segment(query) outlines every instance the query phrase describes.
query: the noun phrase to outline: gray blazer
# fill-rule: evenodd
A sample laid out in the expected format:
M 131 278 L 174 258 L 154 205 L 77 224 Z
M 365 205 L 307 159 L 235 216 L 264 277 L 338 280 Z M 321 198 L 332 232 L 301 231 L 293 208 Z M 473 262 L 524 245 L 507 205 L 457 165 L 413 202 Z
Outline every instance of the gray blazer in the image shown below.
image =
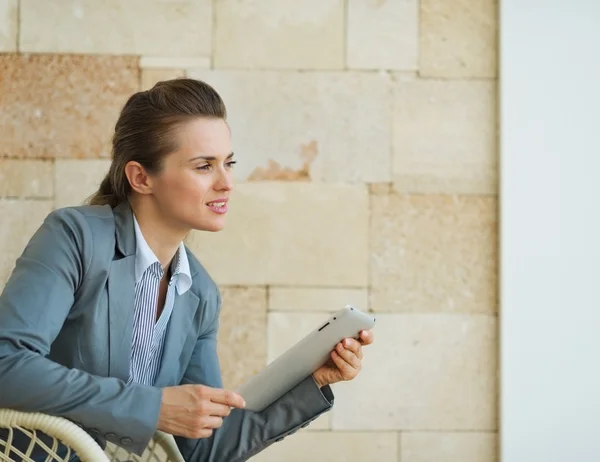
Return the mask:
M 127 385 L 131 350 L 134 300 L 134 265 L 136 248 L 132 210 L 127 203 L 112 209 L 108 206 L 84 206 L 63 208 L 50 213 L 23 251 L 0 297 L 0 407 L 39 412 L 66 417 L 81 426 L 102 445 L 110 441 L 138 454 L 142 453 L 156 429 L 163 387 L 184 384 L 203 384 L 213 387 L 223 387 L 217 353 L 217 337 L 221 299 L 217 286 L 191 252 L 187 249 L 193 283 L 192 288 L 176 298 L 166 337 L 162 362 L 154 386 Z M 311 376 L 261 413 L 235 409 L 211 438 L 195 440 L 177 437 L 176 441 L 186 461 L 225 462 L 243 461 L 307 424 L 332 407 L 334 397 L 329 387 L 319 389 Z

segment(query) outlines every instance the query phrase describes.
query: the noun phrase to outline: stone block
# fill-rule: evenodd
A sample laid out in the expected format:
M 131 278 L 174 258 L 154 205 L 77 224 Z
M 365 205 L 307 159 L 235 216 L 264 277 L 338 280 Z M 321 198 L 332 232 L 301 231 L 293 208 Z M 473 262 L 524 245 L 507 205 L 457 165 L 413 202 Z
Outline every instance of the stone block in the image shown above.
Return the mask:
M 18 31 L 18 0 L 0 0 L 0 52 L 13 52 L 17 51 Z
M 213 71 L 191 70 L 190 76 L 203 80 L 214 86 L 224 99 L 228 109 L 228 118 L 231 126 L 234 151 L 239 150 L 242 155 L 236 173 L 238 180 L 261 181 L 285 181 L 343 183 L 383 182 L 391 181 L 391 140 L 392 88 L 389 74 L 341 72 L 299 73 L 281 72 Z
M 412 71 L 417 70 L 419 33 L 419 0 L 349 0 L 348 4 L 347 45 L 347 66 L 352 69 L 388 69 Z
M 286 287 L 271 287 L 269 290 L 269 311 L 282 312 L 288 312 L 292 311 L 301 312 L 327 312 L 331 313 L 342 309 L 345 305 L 349 304 L 354 306 L 362 311 L 368 311 L 368 292 L 366 288 L 308 288 Z
M 0 159 L 0 197 L 44 198 L 52 198 L 54 195 L 54 166 L 51 161 L 6 159 Z
M 220 319 L 220 327 L 218 337 L 218 351 L 225 389 L 233 390 L 248 378 L 263 369 L 266 365 L 266 358 L 267 342 L 266 338 L 267 318 L 267 297 L 265 288 L 255 287 L 221 287 L 222 309 Z
M 107 172 L 110 166 L 110 159 L 84 159 L 80 160 L 62 159 L 57 159 L 55 166 L 55 180 L 56 188 L 55 207 L 59 208 L 67 206 L 74 206 L 83 204 L 90 196 L 96 192 Z
M 388 311 L 432 313 L 436 312 L 459 313 L 495 313 L 497 302 L 497 201 L 491 197 L 427 195 L 415 196 L 377 196 L 372 202 L 370 233 L 371 284 L 370 307 L 376 312 Z
M 225 229 L 218 233 L 192 232 L 187 240 L 194 252 L 220 285 L 286 285 L 334 287 L 366 287 L 368 275 L 368 195 L 366 186 L 271 182 L 241 184 L 233 191 L 230 202 L 228 222 Z
M 363 370 L 355 380 L 334 385 L 336 397 L 336 409 L 332 417 L 333 430 L 377 430 L 436 431 L 495 430 L 497 426 L 497 320 L 494 316 L 453 314 L 379 314 L 374 330 L 375 342 L 364 349 Z
M 185 73 L 183 69 L 150 68 L 149 68 L 143 68 L 141 71 L 141 90 L 148 90 L 160 81 L 176 79 L 177 78 L 184 77 Z
M 21 0 L 20 50 L 26 52 L 40 52 L 86 54 L 143 55 L 181 57 L 201 57 L 209 55 L 211 50 L 212 19 L 211 0 L 129 0 L 124 2 L 117 0 L 82 0 L 75 2 L 68 0 L 55 0 L 51 2 L 35 0 Z
M 420 53 L 419 72 L 422 77 L 447 78 L 495 78 L 497 74 L 498 20 L 498 0 L 467 1 L 463 0 L 421 0 L 420 28 Z
M 168 57 L 142 56 L 140 58 L 140 67 L 143 69 L 149 68 L 150 69 L 193 69 L 210 68 L 211 63 L 209 57 L 188 58 Z
M 399 443 L 400 451 L 400 462 L 496 462 L 498 458 L 497 437 L 496 433 L 446 433 L 434 432 L 428 433 L 409 432 L 401 434 Z
M 216 12 L 214 64 L 216 68 L 292 69 L 342 69 L 344 65 L 344 0 L 306 0 L 299 2 L 292 0 L 280 0 L 276 2 L 269 0 L 220 0 L 215 3 Z
M 393 185 L 390 183 L 372 183 L 370 184 L 369 185 L 369 192 L 372 196 L 387 195 L 391 194 L 393 191 Z
M 442 81 L 399 78 L 395 85 L 393 133 L 393 172 L 394 186 L 397 191 L 406 193 L 483 194 L 497 194 L 497 162 L 496 87 L 493 81 Z
M 120 110 L 127 100 L 139 87 L 139 75 L 137 58 L 125 57 L 66 55 L 27 55 L 7 54 L 0 56 L 0 94 L 2 98 L 2 110 L 0 114 L 0 139 L 4 140 L 0 148 L 0 156 L 43 158 L 86 158 L 109 157 L 110 142 Z M 42 7 L 55 8 L 47 2 L 35 2 Z
M 311 460 L 322 462 L 344 462 L 348 461 L 373 462 L 392 462 L 397 460 L 398 447 L 396 433 L 368 433 L 346 432 L 298 432 L 260 452 L 257 456 L 253 457 L 251 461 L 262 462 L 305 462 Z

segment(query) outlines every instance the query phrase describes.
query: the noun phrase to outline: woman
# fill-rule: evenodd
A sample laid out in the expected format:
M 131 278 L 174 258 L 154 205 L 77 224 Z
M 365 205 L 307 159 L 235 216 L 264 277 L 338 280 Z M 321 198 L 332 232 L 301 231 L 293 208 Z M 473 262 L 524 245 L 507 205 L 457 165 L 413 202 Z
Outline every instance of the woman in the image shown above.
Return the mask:
M 228 201 L 233 188 L 232 169 L 234 162 L 224 102 L 211 86 L 193 79 L 180 79 L 161 82 L 149 90 L 134 94 L 126 103 L 117 121 L 113 141 L 113 160 L 107 175 L 88 205 L 58 209 L 48 216 L 22 253 L 0 297 L 0 407 L 63 416 L 79 424 L 103 446 L 107 440 L 140 455 L 157 429 L 174 435 L 186 461 L 243 461 L 305 425 L 332 407 L 333 397 L 329 384 L 354 378 L 361 368 L 362 346 L 373 340 L 370 331 L 361 332 L 360 342 L 349 338 L 337 346 L 329 362 L 261 413 L 245 411 L 242 397 L 223 389 L 216 348 L 221 300 L 217 286 L 182 241 L 191 229 L 217 232 L 224 227 Z

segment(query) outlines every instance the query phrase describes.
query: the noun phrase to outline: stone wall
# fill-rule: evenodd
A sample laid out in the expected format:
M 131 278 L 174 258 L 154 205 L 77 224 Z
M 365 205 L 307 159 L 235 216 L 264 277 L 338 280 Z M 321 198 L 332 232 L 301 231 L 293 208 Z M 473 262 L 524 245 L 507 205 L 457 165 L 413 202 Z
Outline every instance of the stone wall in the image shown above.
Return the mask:
M 110 132 L 126 96 L 159 80 L 186 75 L 213 83 L 227 102 L 238 161 L 237 184 L 227 229 L 216 235 L 192 234 L 188 243 L 221 286 L 224 300 L 220 346 L 225 385 L 234 387 L 346 302 L 377 313 L 376 343 L 368 348 L 364 370 L 356 381 L 334 386 L 337 401 L 333 412 L 254 458 L 259 461 L 493 462 L 497 457 L 497 305 L 496 6 L 494 0 L 214 0 L 7 0 L 0 5 L 0 288 L 19 254 L 46 214 L 56 207 L 77 204 L 95 190 L 108 165 Z

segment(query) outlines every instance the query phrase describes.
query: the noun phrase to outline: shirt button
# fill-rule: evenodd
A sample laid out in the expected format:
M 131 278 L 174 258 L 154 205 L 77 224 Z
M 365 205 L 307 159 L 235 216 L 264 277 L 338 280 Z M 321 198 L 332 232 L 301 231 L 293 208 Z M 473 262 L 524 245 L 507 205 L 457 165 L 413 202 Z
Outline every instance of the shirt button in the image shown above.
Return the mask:
M 120 440 L 123 445 L 129 445 L 133 442 L 132 441 L 130 438 L 126 437 Z
M 112 440 L 116 439 L 116 434 L 112 433 L 107 433 L 106 432 L 105 437 L 108 440 Z

